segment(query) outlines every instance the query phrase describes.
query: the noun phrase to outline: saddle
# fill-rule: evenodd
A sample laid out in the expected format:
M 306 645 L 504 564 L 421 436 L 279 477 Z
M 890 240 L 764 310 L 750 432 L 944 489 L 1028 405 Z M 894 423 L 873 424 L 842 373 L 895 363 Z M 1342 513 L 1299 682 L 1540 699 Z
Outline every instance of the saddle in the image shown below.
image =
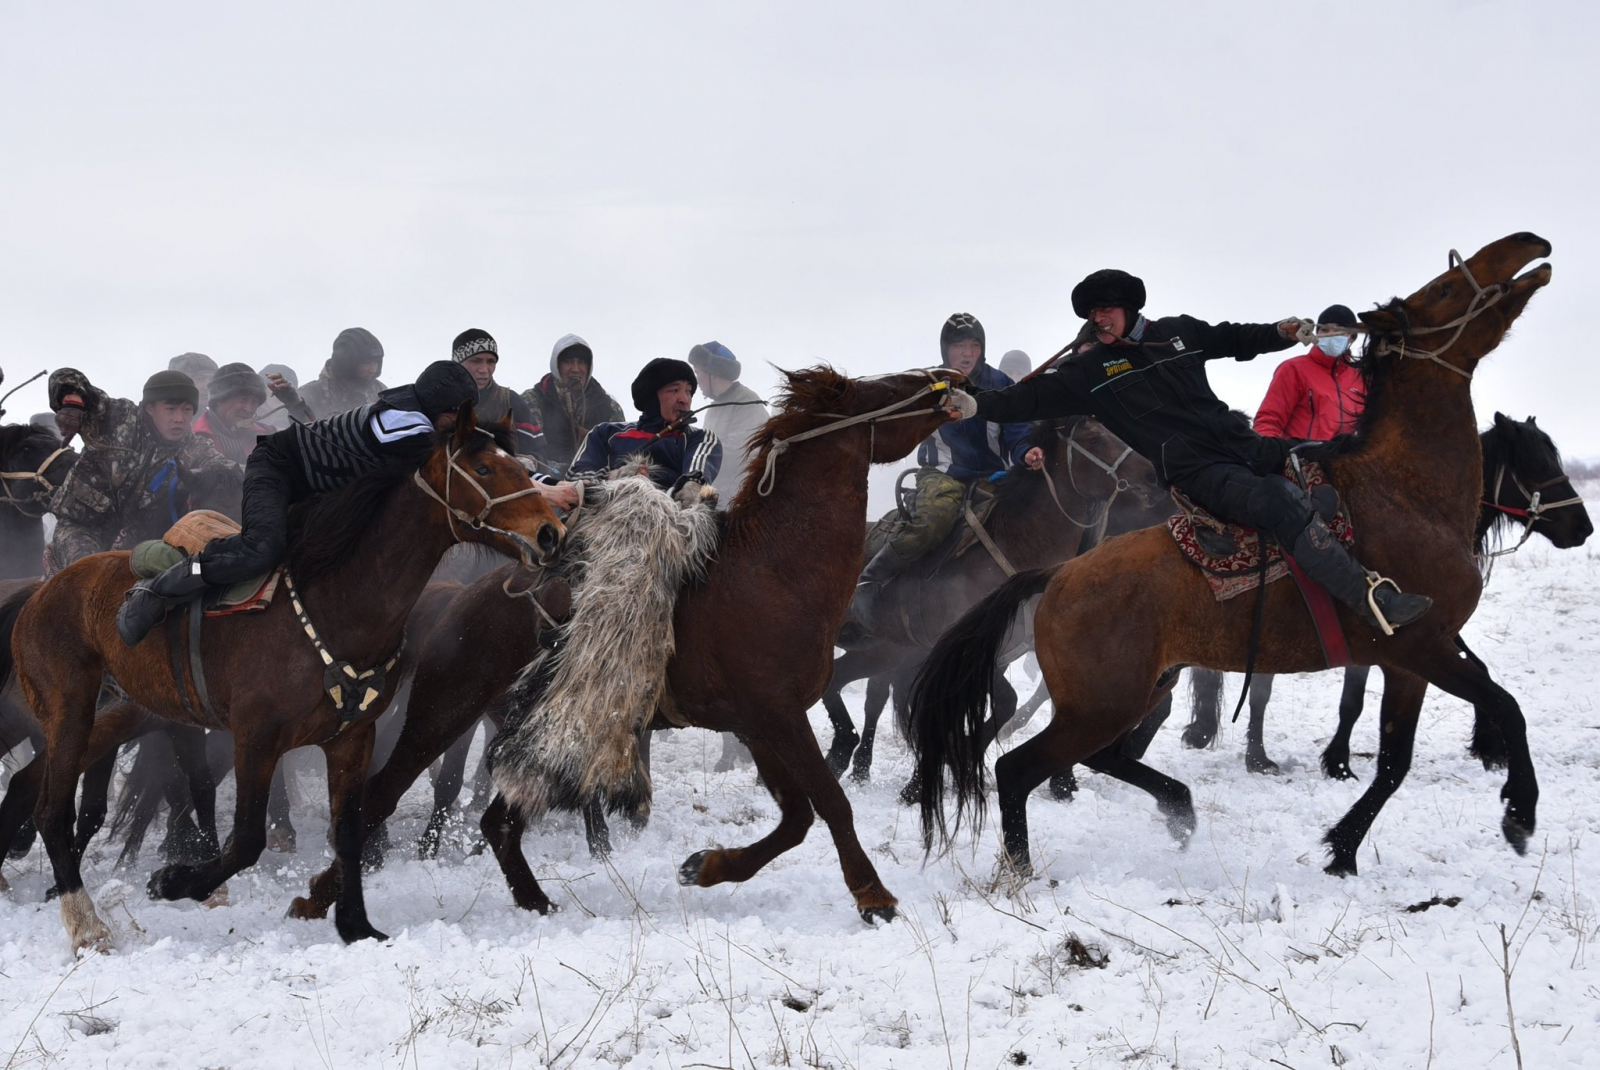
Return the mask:
M 149 579 L 180 562 L 187 556 L 200 553 L 211 540 L 239 533 L 240 525 L 221 513 L 211 510 L 195 510 L 180 518 L 160 540 L 148 540 L 137 545 L 129 556 L 130 568 L 140 579 Z M 281 566 L 267 574 L 208 592 L 202 601 L 204 616 L 219 617 L 264 610 L 272 603 L 283 574 Z
M 952 530 L 922 559 L 928 572 L 937 572 L 944 564 L 962 557 L 974 547 L 981 544 L 974 525 L 985 526 L 997 502 L 995 487 L 983 480 L 968 485 L 963 498 L 963 511 Z M 869 560 L 895 537 L 908 521 L 911 513 L 910 496 L 897 486 L 897 506 L 868 527 L 865 557 Z M 908 469 L 900 477 L 915 473 L 917 469 Z
M 1167 520 L 1168 530 L 1184 557 L 1202 570 L 1216 600 L 1225 601 L 1257 589 L 1263 580 L 1262 537 L 1254 529 L 1220 520 L 1173 488 L 1172 495 L 1179 512 Z M 1306 489 L 1317 511 L 1341 544 L 1348 546 L 1354 542 L 1355 529 L 1337 494 L 1317 462 L 1291 459 L 1282 474 Z M 1276 540 L 1269 540 L 1266 548 L 1265 583 L 1275 583 L 1291 573 L 1291 563 Z

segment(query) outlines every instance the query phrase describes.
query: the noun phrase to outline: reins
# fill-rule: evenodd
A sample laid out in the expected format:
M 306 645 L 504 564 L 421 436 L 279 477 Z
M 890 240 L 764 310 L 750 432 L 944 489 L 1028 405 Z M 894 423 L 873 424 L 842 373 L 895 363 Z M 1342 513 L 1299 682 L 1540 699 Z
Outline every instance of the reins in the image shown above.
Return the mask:
M 1481 505 L 1494 509 L 1503 514 L 1525 520 L 1523 535 L 1514 545 L 1479 555 L 1487 564 L 1484 577 L 1486 583 L 1496 559 L 1518 552 L 1534 534 L 1534 525 L 1544 518 L 1545 514 L 1557 509 L 1583 505 L 1583 497 L 1579 495 L 1553 502 L 1542 502 L 1541 497 L 1543 490 L 1570 480 L 1564 472 L 1528 488 L 1521 479 L 1504 461 L 1497 465 L 1492 498 L 1480 501 Z M 1511 477 L 1512 483 L 1528 502 L 1525 508 L 1500 503 L 1504 479 L 1508 473 Z
M 33 471 L 0 472 L 0 488 L 3 492 L 5 502 L 20 510 L 24 507 L 47 500 L 57 488 L 44 474 L 57 459 L 71 450 L 69 446 L 63 445 L 53 452 Z M 9 484 L 13 480 L 29 480 L 39 485 L 39 488 L 26 496 L 14 495 Z
M 540 492 L 536 484 L 501 496 L 491 496 L 472 474 L 459 464 L 458 458 L 464 451 L 464 446 L 448 452 L 444 495 L 442 496 L 424 479 L 420 468 L 413 473 L 413 481 L 425 494 L 445 507 L 452 538 L 458 543 L 463 541 L 454 525 L 459 520 L 470 528 L 489 532 L 503 536 L 516 545 L 523 564 L 531 569 L 536 563 L 529 554 L 530 546 L 524 537 L 487 523 L 487 519 L 495 506 Z M 477 514 L 471 514 L 452 505 L 449 501 L 452 477 L 457 474 L 484 499 L 484 504 Z M 476 433 L 490 435 L 481 428 L 474 428 Z
M 786 439 L 773 439 L 768 448 L 763 474 L 756 488 L 758 496 L 768 497 L 774 488 L 777 460 L 791 445 L 865 423 L 872 429 L 878 421 L 924 416 L 926 412 L 898 412 L 923 396 L 948 392 L 949 383 L 935 378 L 928 369 L 917 369 L 930 378 L 930 384 L 899 401 L 869 412 L 851 415 L 819 414 L 833 422 L 795 434 Z M 875 440 L 875 432 L 869 444 L 869 464 Z

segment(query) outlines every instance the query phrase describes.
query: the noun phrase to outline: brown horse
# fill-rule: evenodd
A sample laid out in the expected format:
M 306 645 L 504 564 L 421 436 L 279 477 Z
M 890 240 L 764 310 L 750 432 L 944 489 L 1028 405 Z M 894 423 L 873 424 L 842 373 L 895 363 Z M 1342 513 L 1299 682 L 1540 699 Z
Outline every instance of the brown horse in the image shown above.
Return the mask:
M 1551 252 L 1548 241 L 1522 232 L 1494 242 L 1414 293 L 1361 316 L 1370 339 L 1362 361 L 1368 400 L 1354 445 L 1328 461 L 1329 476 L 1361 525 L 1353 553 L 1370 568 L 1435 600 L 1429 614 L 1388 637 L 1340 606 L 1339 613 L 1356 662 L 1381 666 L 1385 677 L 1379 769 L 1369 789 L 1327 836 L 1333 875 L 1356 873 L 1356 848 L 1409 767 L 1422 699 L 1428 683 L 1479 706 L 1505 739 L 1509 758 L 1502 832 L 1520 854 L 1534 828 L 1538 790 L 1523 717 L 1515 700 L 1455 645 L 1460 630 L 1477 605 L 1482 583 L 1472 548 L 1482 483 L 1482 458 L 1470 393 L 1471 374 L 1552 275 L 1548 263 L 1519 276 L 1520 269 Z M 1045 778 L 1095 754 L 1138 723 L 1172 685 L 1180 667 L 1192 665 L 1242 672 L 1252 644 L 1253 598 L 1218 603 L 1164 530 L 1152 529 L 1115 538 L 1061 568 L 1017 576 L 944 635 L 913 690 L 925 841 L 951 834 L 943 808 L 944 770 L 953 775 L 957 826 L 969 806 L 982 818 L 984 772 L 978 738 L 995 647 L 1021 601 L 1043 592 L 1035 617 L 1036 650 L 1055 706 L 1049 726 L 996 762 L 1005 856 L 1020 872 L 1030 871 L 1026 797 Z M 1268 672 L 1308 672 L 1324 667 L 1320 646 L 1295 585 L 1279 583 L 1268 589 L 1256 668 Z M 1171 780 L 1162 807 L 1175 829 L 1194 828 L 1189 789 Z
M 876 730 L 892 680 L 908 680 L 939 634 L 977 601 L 1015 572 L 1056 564 L 1075 556 L 1084 537 L 1104 519 L 1107 507 L 1124 492 L 1148 506 L 1165 496 L 1152 465 L 1094 419 L 1076 418 L 1039 423 L 1031 431 L 1031 442 L 1045 452 L 1044 466 L 1039 472 L 1024 468 L 1012 472 L 997 486 L 997 499 L 984 526 L 1006 564 L 977 544 L 960 557 L 951 556 L 967 525 L 961 522 L 946 542 L 896 580 L 880 595 L 877 632 L 850 647 L 833 662 L 833 675 L 823 700 L 834 730 L 827 761 L 837 776 L 850 767 L 853 780 L 869 782 Z M 858 735 L 840 694 L 847 682 L 869 678 L 867 709 L 862 733 Z M 897 710 L 904 696 L 897 688 Z M 1009 690 L 1002 677 L 996 686 Z
M 358 671 L 390 665 L 403 646 L 405 621 L 438 562 L 450 545 L 461 541 L 485 543 L 509 555 L 547 559 L 558 550 L 563 528 L 510 451 L 509 428 L 481 429 L 468 403 L 459 411 L 455 431 L 441 435 L 420 470 L 380 469 L 297 510 L 287 568 L 299 584 L 297 597 L 285 590 L 265 612 L 210 622 L 200 642 L 215 717 L 234 733 L 237 793 L 234 829 L 218 858 L 196 865 L 169 864 L 151 876 L 150 891 L 156 897 L 204 899 L 230 876 L 255 862 L 264 847 L 266 789 L 279 755 L 294 746 L 318 744 L 327 757 L 336 857 L 345 876 L 335 925 L 344 940 L 382 936 L 367 920 L 359 876 L 362 789 L 373 744 L 373 722 L 391 699 L 401 673 L 390 671 L 359 685 L 322 659 L 297 608 L 316 627 L 329 652 Z M 35 817 L 62 894 L 62 918 L 75 949 L 105 943 L 109 935 L 85 890 L 72 840 L 73 796 L 95 720 L 95 700 L 103 674 L 110 673 L 137 704 L 171 720 L 200 725 L 202 701 L 194 688 L 176 683 L 161 630 L 131 649 L 122 644 L 115 627 L 116 611 L 131 580 L 126 553 L 86 557 L 48 581 L 18 614 L 11 651 L 23 690 L 45 733 L 45 785 Z M 345 691 L 358 690 L 341 709 L 327 687 L 341 682 Z

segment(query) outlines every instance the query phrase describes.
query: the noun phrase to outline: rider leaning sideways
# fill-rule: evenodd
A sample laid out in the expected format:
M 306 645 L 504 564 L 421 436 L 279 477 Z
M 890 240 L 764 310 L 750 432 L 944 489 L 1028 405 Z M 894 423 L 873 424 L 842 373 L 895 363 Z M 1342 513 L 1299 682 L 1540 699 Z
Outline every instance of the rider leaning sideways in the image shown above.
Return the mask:
M 1415 622 L 1432 604 L 1428 597 L 1400 592 L 1393 584 L 1370 574 L 1340 545 L 1301 488 L 1281 475 L 1286 443 L 1260 436 L 1215 396 L 1206 378 L 1205 361 L 1227 357 L 1245 361 L 1292 345 L 1299 321 L 1288 320 L 1275 324 L 1209 324 L 1186 315 L 1151 320 L 1142 315 L 1146 290 L 1141 280 L 1121 270 L 1102 270 L 1089 275 L 1071 292 L 1074 312 L 1088 321 L 1069 353 L 1042 373 L 1016 386 L 952 397 L 952 418 L 974 417 L 1000 421 L 1033 420 L 1092 414 L 1156 466 L 1161 476 L 1219 518 L 1258 529 L 1274 536 L 1313 579 L 1371 624 L 1379 624 L 1368 605 L 1369 595 L 1391 627 Z
M 262 439 L 250 457 L 245 471 L 241 533 L 212 541 L 202 552 L 131 588 L 118 615 L 119 636 L 130 646 L 137 644 L 172 608 L 201 595 L 209 586 L 228 586 L 266 573 L 280 563 L 288 548 L 288 507 L 315 495 L 335 490 L 382 466 L 419 467 L 433 450 L 434 432 L 453 429 L 459 406 L 478 397 L 478 387 L 471 374 L 458 363 L 441 361 L 428 365 L 414 385 L 385 390 L 375 402 L 308 425 L 299 423 Z M 551 498 L 563 489 L 540 488 Z

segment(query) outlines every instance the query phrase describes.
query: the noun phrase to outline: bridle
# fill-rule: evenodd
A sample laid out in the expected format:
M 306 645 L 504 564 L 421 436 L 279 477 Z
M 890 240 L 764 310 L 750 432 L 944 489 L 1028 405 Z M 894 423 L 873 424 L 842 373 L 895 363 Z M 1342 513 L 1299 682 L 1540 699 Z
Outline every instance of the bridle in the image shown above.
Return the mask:
M 1481 555 L 1489 561 L 1517 552 L 1527 542 L 1534 532 L 1534 525 L 1544 518 L 1545 513 L 1558 509 L 1583 504 L 1581 495 L 1553 502 L 1541 501 L 1543 491 L 1553 486 L 1569 481 L 1569 477 L 1562 473 L 1528 487 L 1506 462 L 1500 462 L 1496 468 L 1492 497 L 1480 503 L 1507 515 L 1525 520 L 1523 535 L 1515 545 Z M 1514 486 L 1527 501 L 1526 508 L 1502 504 L 1500 500 L 1503 482 L 1508 473 Z
M 1127 446 L 1114 462 L 1109 464 L 1091 452 L 1076 439 L 1076 431 L 1083 426 L 1083 421 L 1078 421 L 1070 432 L 1063 434 L 1059 428 L 1054 429 L 1058 439 L 1066 442 L 1069 461 L 1067 468 L 1069 483 L 1074 493 L 1083 498 L 1084 493 L 1077 487 L 1071 461 L 1072 454 L 1076 452 L 1101 470 L 1114 481 L 1112 493 L 1105 501 L 1103 508 L 1099 510 L 1100 519 L 1087 522 L 1076 519 L 1064 506 L 1048 468 L 1039 469 L 1045 478 L 1047 487 L 1058 510 L 1069 522 L 1086 530 L 1094 527 L 1109 515 L 1109 510 L 1119 494 L 1131 488 L 1132 484 L 1118 474 L 1121 466 L 1135 452 L 1131 446 Z
M 413 480 L 427 495 L 445 508 L 452 538 L 458 543 L 465 541 L 455 529 L 457 519 L 473 530 L 484 531 L 502 536 L 516 546 L 523 565 L 531 568 L 548 564 L 541 552 L 537 550 L 522 536 L 485 522 L 497 505 L 541 492 L 535 484 L 505 495 L 491 496 L 473 474 L 459 464 L 458 459 L 466 449 L 463 445 L 448 452 L 444 496 L 440 495 L 422 476 L 421 468 L 413 473 Z M 452 477 L 457 474 L 484 499 L 483 507 L 474 515 L 452 505 L 449 500 Z M 475 433 L 493 437 L 481 428 L 474 428 Z
M 70 450 L 70 446 L 62 445 L 50 454 L 34 471 L 0 472 L 0 489 L 3 493 L 5 503 L 28 515 L 27 508 L 42 503 L 46 505 L 57 487 L 44 475 L 57 459 Z M 14 494 L 10 485 L 12 480 L 29 480 L 39 485 L 31 494 L 21 496 Z

